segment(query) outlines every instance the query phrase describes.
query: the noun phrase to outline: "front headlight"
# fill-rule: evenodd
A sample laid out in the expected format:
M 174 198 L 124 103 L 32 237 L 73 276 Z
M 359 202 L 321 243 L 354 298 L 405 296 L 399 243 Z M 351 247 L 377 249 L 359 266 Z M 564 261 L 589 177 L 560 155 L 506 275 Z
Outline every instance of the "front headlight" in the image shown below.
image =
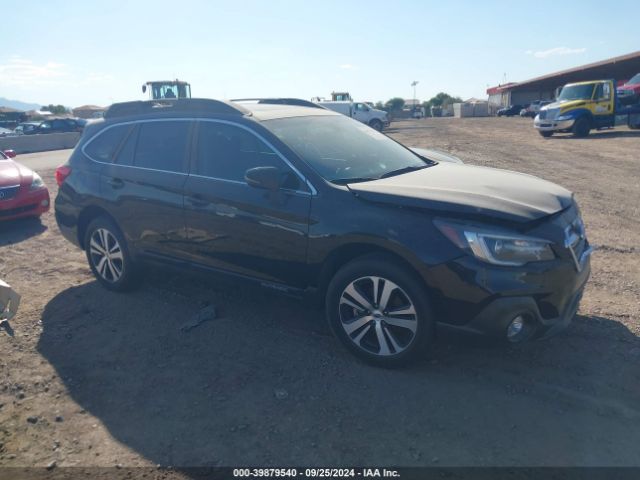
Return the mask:
M 536 238 L 468 226 L 436 220 L 435 225 L 445 236 L 460 248 L 470 253 L 480 260 L 496 265 L 509 266 L 521 266 L 530 262 L 553 260 L 555 256 L 550 246 L 550 241 Z
M 30 188 L 30 190 L 35 190 L 41 188 L 43 188 L 45 185 L 41 177 L 35 172 L 33 172 L 32 177 L 32 182 Z

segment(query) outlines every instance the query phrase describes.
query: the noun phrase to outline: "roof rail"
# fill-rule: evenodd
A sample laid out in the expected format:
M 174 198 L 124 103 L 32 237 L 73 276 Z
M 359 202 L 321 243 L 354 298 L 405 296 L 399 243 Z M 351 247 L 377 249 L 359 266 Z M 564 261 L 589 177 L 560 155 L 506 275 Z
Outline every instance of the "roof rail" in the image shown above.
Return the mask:
M 137 101 L 117 103 L 111 105 L 105 112 L 104 117 L 106 119 L 154 113 L 159 113 L 171 115 L 177 113 L 207 113 L 237 115 L 250 115 L 249 111 L 241 106 L 222 101 L 210 99 L 165 99 L 161 100 Z
M 294 106 L 299 106 L 324 109 L 326 108 L 307 100 L 295 98 L 243 98 L 241 99 L 233 99 L 229 102 L 255 102 L 259 104 L 289 105 Z

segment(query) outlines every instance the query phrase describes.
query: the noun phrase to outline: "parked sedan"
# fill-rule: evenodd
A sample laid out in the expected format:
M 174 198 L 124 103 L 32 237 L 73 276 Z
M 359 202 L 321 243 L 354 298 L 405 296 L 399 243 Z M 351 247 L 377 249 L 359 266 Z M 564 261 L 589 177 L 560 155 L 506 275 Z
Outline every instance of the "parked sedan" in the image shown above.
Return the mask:
M 510 105 L 510 106 L 499 109 L 497 113 L 498 116 L 505 116 L 509 117 L 519 115 L 521 110 L 525 107 L 521 105 Z
M 35 134 L 37 129 L 41 122 L 22 122 L 15 128 L 14 133 L 18 135 L 24 135 Z
M 536 100 L 528 106 L 524 108 L 520 111 L 520 117 L 527 117 L 534 118 L 539 112 L 542 107 L 551 103 L 551 101 Z
M 85 119 L 65 118 L 60 118 L 58 119 L 52 119 L 43 121 L 36 129 L 34 133 L 59 133 L 78 132 L 82 132 L 87 122 Z
M 39 122 L 26 122 L 19 124 L 15 131 L 18 134 L 30 135 L 35 134 L 61 133 L 76 132 L 82 132 L 87 123 L 88 120 L 71 118 L 58 118 L 56 119 L 50 119 Z
M 13 160 L 1 150 L 0 152 L 0 221 L 32 216 L 36 217 L 41 215 L 49 210 L 50 202 L 49 192 L 41 177 L 35 172 Z
M 0 137 L 13 136 L 14 134 L 14 132 L 12 130 L 0 127 Z

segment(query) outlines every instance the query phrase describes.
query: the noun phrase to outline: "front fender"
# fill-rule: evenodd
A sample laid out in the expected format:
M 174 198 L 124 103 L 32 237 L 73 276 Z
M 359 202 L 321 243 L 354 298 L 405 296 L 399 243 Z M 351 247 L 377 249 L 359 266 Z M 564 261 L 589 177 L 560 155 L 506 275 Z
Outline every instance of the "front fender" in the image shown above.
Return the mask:
M 584 108 L 577 108 L 579 109 L 574 109 L 564 112 L 561 111 L 557 118 L 564 117 L 569 117 L 570 119 L 575 121 L 580 118 L 587 117 L 590 123 L 593 124 L 593 116 L 592 112 L 588 109 Z

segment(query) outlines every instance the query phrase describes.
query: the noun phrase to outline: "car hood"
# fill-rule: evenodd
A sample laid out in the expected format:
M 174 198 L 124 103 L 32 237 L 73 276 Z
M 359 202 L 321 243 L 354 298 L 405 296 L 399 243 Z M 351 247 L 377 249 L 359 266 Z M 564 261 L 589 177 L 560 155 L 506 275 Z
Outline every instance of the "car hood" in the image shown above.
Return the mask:
M 0 187 L 20 185 L 31 181 L 32 174 L 31 170 L 12 160 L 6 160 L 0 159 Z
M 552 103 L 548 104 L 541 108 L 541 110 L 548 110 L 557 108 L 564 109 L 571 108 L 575 108 L 585 104 L 590 100 L 580 99 L 575 100 L 566 100 L 556 101 Z
M 532 221 L 565 209 L 572 204 L 572 193 L 556 184 L 529 175 L 492 168 L 450 163 L 441 163 L 434 166 L 402 175 L 366 182 L 349 184 L 348 188 L 361 199 L 374 202 L 410 207 L 427 209 L 437 214 L 447 214 L 469 216 L 479 216 L 521 223 Z
M 438 162 L 447 162 L 461 164 L 464 162 L 457 157 L 442 151 L 434 149 L 428 149 L 416 147 L 407 147 L 411 150 L 418 155 L 424 158 Z

